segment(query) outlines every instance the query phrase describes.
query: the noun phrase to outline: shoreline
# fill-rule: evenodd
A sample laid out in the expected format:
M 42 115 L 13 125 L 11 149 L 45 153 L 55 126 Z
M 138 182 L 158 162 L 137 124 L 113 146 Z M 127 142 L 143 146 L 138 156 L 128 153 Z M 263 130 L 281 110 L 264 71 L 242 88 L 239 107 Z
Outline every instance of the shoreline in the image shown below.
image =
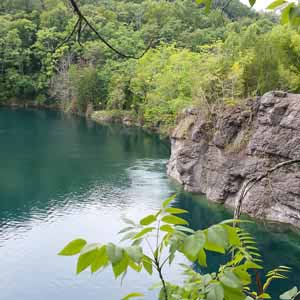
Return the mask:
M 95 111 L 93 110 L 88 113 L 81 113 L 73 111 L 64 112 L 58 104 L 38 104 L 30 102 L 32 103 L 10 104 L 0 105 L 0 108 L 17 109 L 27 109 L 57 111 L 67 115 L 67 114 L 81 117 L 101 125 L 118 124 L 125 127 L 135 127 L 143 130 L 146 132 L 153 134 L 158 134 L 161 140 L 171 142 L 170 147 L 170 156 L 168 162 L 166 173 L 178 183 L 179 183 L 182 188 L 197 195 L 204 195 L 208 201 L 213 203 L 220 202 L 210 198 L 205 191 L 199 188 L 195 191 L 195 186 L 191 188 L 187 186 L 181 175 L 175 173 L 168 168 L 173 158 L 173 166 L 174 164 L 174 155 L 177 151 L 172 144 L 172 139 L 174 143 L 174 137 L 172 134 L 166 135 L 161 135 L 158 128 L 147 128 L 137 121 L 132 112 L 128 111 L 120 111 L 116 110 L 112 111 Z M 277 227 L 281 225 L 294 231 L 294 230 L 299 229 L 298 223 L 287 222 L 281 221 L 280 218 L 274 218 L 274 213 L 272 218 L 263 218 L 259 215 L 253 214 L 253 212 L 247 210 L 242 212 L 242 214 L 251 218 L 256 222 L 261 223 L 265 222 L 272 227 Z M 220 203 L 227 209 L 232 210 L 233 206 L 233 198 L 231 201 Z M 175 158 L 175 163 L 179 162 L 181 161 Z M 180 122 L 177 126 L 177 131 L 180 126 Z M 188 131 L 192 131 L 190 127 Z M 178 137 L 175 136 L 176 141 Z

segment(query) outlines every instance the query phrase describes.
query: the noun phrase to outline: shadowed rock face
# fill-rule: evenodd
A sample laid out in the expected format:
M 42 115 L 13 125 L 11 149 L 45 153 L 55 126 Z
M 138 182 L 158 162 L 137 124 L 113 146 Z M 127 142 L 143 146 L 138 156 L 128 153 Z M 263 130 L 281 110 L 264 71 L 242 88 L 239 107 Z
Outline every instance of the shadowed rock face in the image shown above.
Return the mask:
M 186 112 L 184 117 L 179 123 L 171 136 L 172 152 L 168 167 L 168 174 L 184 185 L 184 188 L 188 191 L 199 193 L 205 193 L 210 200 L 234 207 L 242 187 L 247 180 L 263 173 L 268 169 L 283 161 L 294 159 L 300 159 L 300 95 L 288 94 L 281 92 L 272 92 L 254 100 L 249 100 L 244 108 L 238 107 L 225 110 L 216 122 L 208 122 L 202 117 L 201 113 L 193 110 Z M 300 164 L 280 169 L 256 185 L 247 195 L 243 202 L 242 211 L 254 217 L 291 224 L 300 227 Z

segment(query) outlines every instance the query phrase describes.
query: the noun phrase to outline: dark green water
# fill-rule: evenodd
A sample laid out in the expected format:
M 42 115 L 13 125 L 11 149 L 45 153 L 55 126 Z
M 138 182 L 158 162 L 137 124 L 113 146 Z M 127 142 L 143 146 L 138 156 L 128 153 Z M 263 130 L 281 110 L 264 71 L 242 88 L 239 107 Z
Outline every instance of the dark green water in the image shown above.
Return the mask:
M 54 112 L 36 111 L 13 111 L 2 109 L 0 115 L 0 300 L 89 300 L 102 299 L 109 300 L 118 299 L 132 291 L 146 291 L 150 284 L 145 274 L 130 273 L 122 286 L 113 280 L 112 272 L 108 270 L 94 276 L 87 273 L 78 276 L 74 275 L 75 259 L 58 257 L 56 253 L 71 239 L 81 237 L 97 242 L 119 241 L 116 232 L 121 228 L 120 215 L 125 214 L 137 219 L 159 207 L 163 199 L 178 191 L 178 196 L 174 205 L 191 211 L 189 220 L 193 228 L 202 228 L 226 218 L 231 218 L 229 212 L 208 202 L 203 198 L 184 193 L 165 175 L 165 166 L 169 153 L 168 145 L 159 140 L 156 136 L 148 134 L 136 129 L 126 129 L 118 127 L 103 127 L 79 118 L 69 117 Z M 277 296 L 281 290 L 300 283 L 300 237 L 281 226 L 275 230 L 268 230 L 261 225 L 250 225 L 249 230 L 256 234 L 267 267 L 272 268 L 282 263 L 294 267 L 289 282 L 277 282 L 273 287 L 273 293 Z M 166 277 L 170 280 L 179 280 L 180 269 L 176 268 L 171 272 L 167 272 Z M 216 255 L 209 258 L 213 268 L 223 261 Z M 154 294 L 148 293 L 147 299 L 155 299 Z

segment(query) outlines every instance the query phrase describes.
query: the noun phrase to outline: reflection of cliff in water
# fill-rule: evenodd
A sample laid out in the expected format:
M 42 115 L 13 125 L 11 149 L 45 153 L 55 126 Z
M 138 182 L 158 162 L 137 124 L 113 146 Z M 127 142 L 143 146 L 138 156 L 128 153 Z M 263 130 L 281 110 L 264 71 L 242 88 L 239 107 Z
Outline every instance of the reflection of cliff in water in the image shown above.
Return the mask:
M 273 226 L 258 224 L 243 224 L 242 226 L 250 232 L 255 237 L 267 271 L 280 265 L 284 265 L 292 267 L 292 271 L 289 275 L 289 281 L 280 280 L 271 286 L 271 292 L 278 296 L 281 292 L 293 287 L 295 285 L 299 285 L 300 281 L 300 236 L 283 225 Z M 193 229 L 202 229 L 226 219 L 232 218 L 232 214 L 222 206 L 207 202 L 205 198 L 200 196 L 192 196 L 187 193 L 181 193 L 177 199 L 179 200 L 173 205 L 187 210 L 191 213 L 186 217 Z M 201 268 L 197 265 L 194 265 L 194 269 L 200 272 L 213 271 L 217 270 L 219 265 L 225 262 L 224 256 L 218 254 L 208 253 L 208 260 L 209 270 Z

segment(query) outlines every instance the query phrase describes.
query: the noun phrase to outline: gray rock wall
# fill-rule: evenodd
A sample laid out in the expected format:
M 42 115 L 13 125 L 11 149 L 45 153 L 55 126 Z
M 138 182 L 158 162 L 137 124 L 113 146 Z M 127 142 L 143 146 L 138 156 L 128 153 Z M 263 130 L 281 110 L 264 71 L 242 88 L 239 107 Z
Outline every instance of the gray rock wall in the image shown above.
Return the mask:
M 206 121 L 199 112 L 193 110 L 186 112 L 171 136 L 172 152 L 168 167 L 168 174 L 182 184 L 187 191 L 206 194 L 211 201 L 222 203 L 227 206 L 234 207 L 242 187 L 247 180 L 263 173 L 268 169 L 283 161 L 291 159 L 300 159 L 300 95 L 288 94 L 281 92 L 271 92 L 256 100 L 249 100 L 246 105 L 225 110 L 215 123 Z M 300 164 L 280 169 L 254 187 L 247 195 L 243 202 L 242 211 L 254 217 L 291 224 L 300 227 Z

